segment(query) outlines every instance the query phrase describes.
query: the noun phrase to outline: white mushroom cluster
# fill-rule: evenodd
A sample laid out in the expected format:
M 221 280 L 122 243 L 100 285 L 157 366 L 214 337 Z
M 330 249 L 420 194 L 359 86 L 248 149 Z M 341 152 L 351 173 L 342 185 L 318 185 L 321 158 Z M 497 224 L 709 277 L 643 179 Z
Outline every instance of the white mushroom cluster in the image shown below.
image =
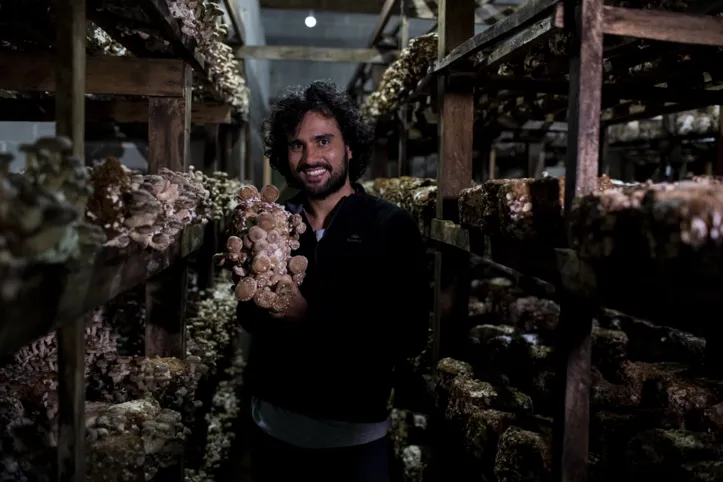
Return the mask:
M 199 469 L 185 469 L 185 482 L 212 482 L 217 480 L 215 476 L 221 465 L 229 456 L 232 442 L 235 437 L 233 426 L 238 417 L 241 407 L 239 393 L 243 380 L 242 376 L 245 365 L 242 351 L 238 342 L 234 352 L 230 366 L 224 372 L 224 379 L 220 381 L 212 400 L 212 407 L 205 417 L 208 429 L 206 439 L 206 444 L 202 461 Z
M 130 54 L 124 46 L 117 42 L 109 35 L 91 21 L 87 21 L 86 37 L 88 48 L 91 50 L 95 50 L 104 55 L 115 56 L 129 56 Z
M 432 33 L 411 39 L 407 48 L 403 49 L 398 58 L 384 73 L 377 91 L 371 94 L 367 100 L 361 107 L 362 113 L 369 118 L 374 119 L 391 113 L 397 109 L 408 94 L 417 87 L 418 83 L 422 80 L 437 57 L 437 44 L 438 38 L 437 33 Z
M 210 205 L 208 210 L 210 219 L 215 220 L 219 220 L 234 210 L 237 203 L 237 199 L 236 195 L 243 185 L 238 179 L 230 179 L 227 172 L 216 171 L 209 175 L 203 174 L 202 181 L 205 189 L 209 191 L 210 195 L 209 199 Z
M 248 89 L 243 78 L 240 73 L 232 48 L 223 42 L 228 32 L 228 28 L 223 22 L 224 11 L 219 4 L 203 0 L 167 0 L 172 15 L 178 20 L 183 33 L 197 42 L 196 51 L 201 55 L 210 76 L 210 80 L 224 98 L 235 110 L 244 115 L 248 113 Z
M 236 333 L 233 329 L 236 313 L 236 301 L 233 295 L 233 283 L 229 280 L 218 278 L 214 286 L 214 290 L 198 302 L 189 307 L 190 312 L 186 322 L 187 344 L 187 358 L 196 357 L 213 370 L 232 341 L 231 337 Z
M 89 203 L 87 217 L 90 221 L 103 227 L 108 238 L 106 245 L 118 248 L 127 248 L 133 241 L 143 249 L 166 250 L 185 226 L 195 222 L 207 223 L 206 211 L 210 194 L 203 186 L 203 175 L 199 172 L 192 171 L 184 173 L 176 172 L 163 168 L 156 174 L 144 174 L 131 173 L 114 158 L 110 158 L 100 165 L 93 168 L 91 174 L 94 194 Z
M 197 299 L 190 299 L 187 328 L 188 355 L 185 361 L 175 358 L 149 358 L 138 355 L 140 347 L 136 340 L 123 340 L 118 331 L 118 326 L 131 320 L 142 343 L 142 332 L 135 321 L 142 315 L 143 304 L 128 303 L 128 298 L 100 308 L 90 317 L 85 333 L 86 347 L 88 480 L 104 480 L 109 470 L 126 478 L 112 480 L 153 480 L 158 478 L 160 469 L 175 464 L 183 450 L 184 437 L 190 446 L 206 440 L 205 433 L 189 433 L 187 428 L 207 426 L 209 447 L 199 447 L 196 459 L 188 457 L 186 467 L 196 469 L 209 460 L 219 462 L 216 455 L 229 448 L 229 438 L 233 436 L 230 426 L 238 410 L 236 391 L 241 382 L 240 371 L 244 364 L 238 349 L 232 357 L 229 348 L 235 338 L 235 300 L 228 272 L 223 274 L 211 292 L 200 292 Z M 10 364 L 0 367 L 0 448 L 3 469 L 0 473 L 0 481 L 44 480 L 52 473 L 57 443 L 57 345 L 54 335 L 49 335 L 20 350 Z M 124 350 L 139 347 L 135 353 L 120 356 L 118 340 L 127 345 Z M 201 379 L 205 388 L 199 389 Z
M 8 154 L 0 154 L 0 264 L 8 265 L 20 262 L 46 262 L 61 263 L 78 256 L 84 243 L 99 243 L 96 232 L 82 225 L 82 216 L 91 190 L 87 181 L 87 173 L 81 161 L 72 155 L 72 143 L 66 137 L 43 137 L 30 144 L 20 146 L 26 157 L 26 167 L 23 173 L 9 173 L 9 166 L 14 158 Z
M 254 301 L 259 307 L 281 313 L 286 310 L 293 284 L 302 285 L 309 260 L 302 256 L 291 256 L 292 251 L 299 248 L 299 237 L 307 229 L 300 214 L 291 214 L 275 202 L 279 195 L 278 189 L 271 185 L 265 186 L 260 192 L 252 185 L 242 187 L 238 194 L 239 203 L 234 212 L 225 252 L 218 255 L 221 259 L 221 265 L 231 269 L 235 275 L 241 278 L 235 289 L 236 298 L 241 301 Z

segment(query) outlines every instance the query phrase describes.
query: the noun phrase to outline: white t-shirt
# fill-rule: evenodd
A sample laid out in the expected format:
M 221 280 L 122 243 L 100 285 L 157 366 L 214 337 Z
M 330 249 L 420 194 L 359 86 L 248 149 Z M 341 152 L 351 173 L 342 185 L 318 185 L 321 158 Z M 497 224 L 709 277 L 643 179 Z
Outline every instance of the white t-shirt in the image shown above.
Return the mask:
M 381 439 L 387 434 L 390 424 L 389 419 L 381 422 L 367 423 L 361 423 L 329 420 L 310 417 L 279 407 L 253 396 L 252 401 L 252 417 L 257 426 L 269 435 L 292 445 L 304 448 L 314 449 L 347 447 L 361 445 Z M 317 240 L 321 240 L 326 230 L 322 229 L 315 232 Z

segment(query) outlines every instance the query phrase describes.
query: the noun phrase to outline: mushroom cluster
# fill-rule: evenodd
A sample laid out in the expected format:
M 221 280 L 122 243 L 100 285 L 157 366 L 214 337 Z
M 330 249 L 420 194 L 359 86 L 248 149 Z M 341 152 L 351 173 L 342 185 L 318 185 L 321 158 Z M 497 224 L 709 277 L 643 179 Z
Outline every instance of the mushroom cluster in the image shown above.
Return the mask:
M 85 230 L 82 224 L 82 216 L 91 190 L 87 181 L 87 173 L 81 161 L 72 154 L 72 142 L 64 137 L 44 137 L 31 144 L 20 146 L 26 157 L 26 167 L 23 173 L 9 173 L 9 167 L 14 158 L 8 154 L 0 154 L 0 264 L 12 264 L 17 261 L 62 263 L 79 255 L 83 243 L 82 236 L 93 234 L 91 230 Z
M 203 174 L 202 182 L 205 188 L 210 194 L 210 205 L 208 209 L 210 219 L 215 220 L 220 220 L 229 213 L 233 211 L 237 203 L 236 195 L 242 186 L 241 182 L 236 179 L 230 179 L 227 172 L 216 171 L 209 175 Z
M 223 22 L 224 11 L 219 4 L 203 0 L 169 0 L 168 4 L 172 15 L 179 23 L 184 34 L 196 40 L 197 44 L 196 50 L 202 58 L 208 71 L 212 83 L 224 98 L 235 110 L 244 115 L 248 113 L 248 89 L 239 71 L 233 48 L 223 42 L 228 32 L 228 27 Z
M 91 21 L 87 21 L 86 37 L 89 50 L 95 50 L 104 55 L 115 56 L 129 56 L 130 54 L 126 48 L 115 40 L 103 30 Z
M 92 168 L 91 177 L 95 192 L 89 203 L 87 217 L 90 221 L 103 227 L 108 238 L 107 246 L 122 248 L 128 247 L 133 241 L 143 249 L 165 250 L 174 241 L 174 237 L 187 225 L 197 221 L 203 223 L 208 221 L 205 212 L 210 205 L 210 194 L 203 184 L 203 174 L 193 171 L 181 173 L 162 168 L 158 174 L 142 174 L 132 173 L 112 157 L 102 164 Z
M 239 203 L 234 211 L 225 253 L 220 253 L 221 265 L 231 269 L 236 276 L 241 278 L 235 289 L 236 298 L 240 301 L 254 301 L 259 307 L 281 313 L 285 311 L 290 300 L 293 284 L 302 285 L 309 261 L 303 256 L 291 256 L 291 252 L 299 248 L 299 237 L 306 231 L 306 226 L 301 215 L 290 213 L 275 202 L 279 195 L 278 189 L 271 185 L 266 186 L 259 192 L 254 186 L 248 185 L 243 187 L 238 194 Z
M 363 114 L 369 118 L 374 119 L 393 112 L 410 92 L 414 89 L 427 73 L 437 55 L 437 47 L 438 37 L 436 32 L 410 39 L 409 46 L 400 53 L 399 57 L 384 73 L 377 91 L 371 94 L 361 108 Z
M 199 446 L 194 456 L 186 456 L 186 469 L 211 474 L 225 458 L 233 434 L 232 425 L 240 406 L 236 392 L 242 380 L 243 358 L 239 346 L 230 351 L 235 332 L 235 301 L 229 272 L 224 272 L 211 291 L 198 292 L 198 297 L 190 300 L 187 327 L 187 356 L 185 361 L 177 358 L 149 358 L 138 355 L 139 343 L 124 341 L 126 351 L 135 345 L 135 353 L 119 354 L 119 326 L 142 313 L 142 304 L 124 302 L 124 307 L 105 305 L 94 312 L 85 331 L 86 351 L 86 408 L 88 459 L 88 481 L 108 480 L 106 471 L 110 468 L 120 477 L 111 480 L 157 480 L 160 475 L 159 469 L 176 463 L 185 443 L 190 447 Z M 57 446 L 57 344 L 54 334 L 39 340 L 18 352 L 10 362 L 0 368 L 0 450 L 3 454 L 0 481 L 45 480 L 53 470 L 53 452 Z M 136 336 L 142 344 L 143 332 L 136 329 Z M 211 475 L 199 480 L 213 480 Z M 192 434 L 186 427 L 194 427 Z

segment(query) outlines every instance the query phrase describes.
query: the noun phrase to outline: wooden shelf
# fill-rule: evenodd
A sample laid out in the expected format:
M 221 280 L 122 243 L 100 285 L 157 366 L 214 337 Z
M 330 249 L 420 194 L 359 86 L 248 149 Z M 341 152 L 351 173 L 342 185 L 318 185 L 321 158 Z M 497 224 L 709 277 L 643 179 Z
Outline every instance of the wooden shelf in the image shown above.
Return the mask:
M 197 224 L 186 227 L 169 248 L 163 251 L 141 250 L 137 248 L 118 249 L 112 248 L 103 248 L 94 252 L 84 253 L 78 262 L 59 265 L 40 264 L 4 274 L 1 284 L 4 288 L 19 283 L 19 290 L 9 299 L 0 300 L 0 310 L 3 314 L 0 324 L 0 356 L 7 355 L 60 326 L 72 322 L 124 292 L 145 281 L 187 256 L 202 245 L 205 225 Z
M 556 290 L 557 272 L 554 250 L 551 246 L 541 246 L 537 243 L 530 243 L 526 249 L 521 249 L 521 243 L 502 239 L 497 239 L 484 235 L 476 230 L 466 228 L 447 220 L 432 219 L 429 230 L 429 238 L 439 243 L 468 252 L 479 257 L 479 261 L 510 278 L 524 290 L 543 296 L 554 296 Z M 519 257 L 518 253 L 527 253 Z
M 133 0 L 129 1 L 111 0 L 87 0 L 88 17 L 115 40 L 128 49 L 134 56 L 142 58 L 178 58 L 188 63 L 199 77 L 211 87 L 210 78 L 203 59 L 197 54 L 195 40 L 183 34 L 177 20 L 173 17 L 165 0 Z M 139 31 L 157 32 L 159 37 L 155 42 L 147 40 L 140 35 Z M 220 101 L 221 97 L 212 87 L 211 92 L 214 99 Z M 158 41 L 167 43 L 169 48 L 163 48 L 158 45 Z M 132 26 L 135 34 L 129 34 L 126 26 Z

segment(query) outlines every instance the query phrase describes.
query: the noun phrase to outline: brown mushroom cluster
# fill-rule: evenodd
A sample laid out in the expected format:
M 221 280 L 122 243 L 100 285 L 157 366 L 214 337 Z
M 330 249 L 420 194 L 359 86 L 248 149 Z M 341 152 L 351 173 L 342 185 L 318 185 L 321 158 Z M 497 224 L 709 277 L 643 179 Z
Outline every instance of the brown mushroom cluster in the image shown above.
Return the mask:
M 218 3 L 202 0 L 175 0 L 168 2 L 171 14 L 179 22 L 182 33 L 195 40 L 197 44 L 196 50 L 205 62 L 212 83 L 228 103 L 238 112 L 244 115 L 248 113 L 249 105 L 249 97 L 248 88 L 238 68 L 238 64 L 235 58 L 233 48 L 223 42 L 228 34 L 228 27 L 223 21 L 224 11 Z
M 94 193 L 88 204 L 87 218 L 91 222 L 103 227 L 108 238 L 106 245 L 112 247 L 125 248 L 134 243 L 145 249 L 166 250 L 186 225 L 196 222 L 206 223 L 208 219 L 206 212 L 210 204 L 210 194 L 203 184 L 203 174 L 192 170 L 188 172 L 176 172 L 163 168 L 156 174 L 145 174 L 133 173 L 123 166 L 114 158 L 109 158 L 103 163 L 91 169 L 91 179 Z
M 300 214 L 291 214 L 275 202 L 279 195 L 278 189 L 270 184 L 259 191 L 254 186 L 246 185 L 238 193 L 238 204 L 235 208 L 225 252 L 220 254 L 220 264 L 233 271 L 234 275 L 240 278 L 235 288 L 236 298 L 240 301 L 254 301 L 259 307 L 279 313 L 284 313 L 288 305 L 293 284 L 302 285 L 309 261 L 303 256 L 291 256 L 292 251 L 299 248 L 299 238 L 307 228 Z
M 390 114 L 394 112 L 428 72 L 430 67 L 437 57 L 437 33 L 431 33 L 411 39 L 407 48 L 403 49 L 398 58 L 384 73 L 377 91 L 371 94 L 361 108 L 362 114 L 371 119 Z
M 435 179 L 408 177 L 404 176 L 399 178 L 378 178 L 363 183 L 364 189 L 369 193 L 393 203 L 406 210 L 417 220 L 422 231 L 436 215 L 436 198 L 437 188 Z

